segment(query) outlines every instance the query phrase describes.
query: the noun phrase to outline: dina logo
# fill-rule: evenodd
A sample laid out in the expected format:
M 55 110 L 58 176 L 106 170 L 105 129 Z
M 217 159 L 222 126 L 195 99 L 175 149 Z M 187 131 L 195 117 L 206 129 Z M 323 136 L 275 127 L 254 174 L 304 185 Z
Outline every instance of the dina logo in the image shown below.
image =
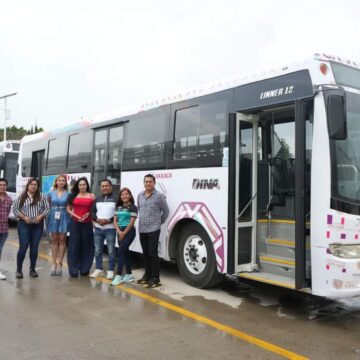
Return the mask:
M 220 189 L 219 179 L 200 179 L 194 178 L 193 181 L 192 188 L 195 189 L 211 189 L 209 190 L 216 189 Z

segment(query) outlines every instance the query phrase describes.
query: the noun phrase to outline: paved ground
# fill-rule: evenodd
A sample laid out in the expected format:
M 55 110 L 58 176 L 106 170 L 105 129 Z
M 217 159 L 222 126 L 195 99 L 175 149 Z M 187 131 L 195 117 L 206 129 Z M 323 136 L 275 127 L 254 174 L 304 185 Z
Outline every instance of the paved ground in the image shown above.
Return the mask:
M 228 279 L 220 289 L 202 290 L 192 288 L 183 283 L 174 265 L 162 264 L 162 288 L 149 290 L 135 284 L 112 288 L 105 279 L 92 280 L 88 278 L 69 279 L 66 273 L 61 277 L 50 277 L 49 246 L 45 239 L 41 245 L 41 257 L 38 262 L 39 279 L 31 279 L 25 271 L 23 280 L 16 280 L 14 276 L 16 251 L 16 233 L 12 231 L 4 249 L 0 267 L 8 276 L 8 280 L 0 282 L 0 359 L 205 359 L 271 359 L 307 357 L 313 359 L 360 359 L 357 351 L 360 347 L 360 300 L 356 299 L 342 303 L 334 302 L 267 285 Z M 143 272 L 138 268 L 134 273 L 139 277 Z M 136 266 L 141 266 L 140 259 L 136 259 Z

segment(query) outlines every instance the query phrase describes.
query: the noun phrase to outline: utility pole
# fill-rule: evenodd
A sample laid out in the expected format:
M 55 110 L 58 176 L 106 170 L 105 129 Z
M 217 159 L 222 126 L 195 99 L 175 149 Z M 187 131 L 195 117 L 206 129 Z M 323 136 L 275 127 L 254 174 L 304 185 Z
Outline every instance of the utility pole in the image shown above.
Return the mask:
M 0 101 L 2 99 L 4 99 L 4 149 L 6 145 L 6 130 L 8 117 L 7 108 L 7 98 L 13 96 L 17 95 L 17 93 L 12 93 L 0 97 Z

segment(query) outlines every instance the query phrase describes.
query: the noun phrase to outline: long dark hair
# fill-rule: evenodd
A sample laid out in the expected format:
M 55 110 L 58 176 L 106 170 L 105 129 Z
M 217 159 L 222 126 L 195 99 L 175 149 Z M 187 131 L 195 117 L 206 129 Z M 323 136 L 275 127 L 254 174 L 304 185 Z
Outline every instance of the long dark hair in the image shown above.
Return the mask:
M 129 193 L 130 197 L 130 203 L 132 204 L 136 203 L 134 202 L 134 198 L 129 188 L 125 187 L 121 189 L 119 194 L 117 204 L 115 205 L 120 206 L 124 205 L 123 204 L 123 201 L 121 199 L 121 194 L 125 191 L 127 191 Z
M 86 192 L 90 192 L 90 186 L 88 181 L 86 177 L 80 177 L 75 183 L 72 188 L 71 193 L 68 198 L 68 205 L 72 205 L 74 200 L 79 193 L 79 182 L 84 180 L 87 186 Z
M 40 188 L 40 181 L 36 178 L 30 178 L 28 181 L 24 190 L 21 194 L 20 196 L 20 200 L 19 207 L 21 208 L 24 204 L 26 200 L 29 196 L 28 195 L 28 188 L 31 183 L 35 181 L 37 184 L 37 189 L 33 197 L 33 202 L 32 200 L 31 206 L 33 206 L 37 204 L 41 199 Z

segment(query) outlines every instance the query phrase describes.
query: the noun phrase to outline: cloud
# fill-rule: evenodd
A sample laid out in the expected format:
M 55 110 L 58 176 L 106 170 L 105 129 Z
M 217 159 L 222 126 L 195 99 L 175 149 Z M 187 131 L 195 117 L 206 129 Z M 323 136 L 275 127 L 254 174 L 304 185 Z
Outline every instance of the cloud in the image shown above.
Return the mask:
M 314 52 L 324 51 L 355 59 L 360 59 L 360 50 L 356 44 L 360 34 L 356 15 L 360 9 L 360 5 L 355 1 L 305 1 L 298 3 L 283 1 L 254 1 L 250 3 L 232 0 L 216 1 L 195 1 L 185 0 L 177 4 L 166 1 L 137 1 L 129 3 L 109 0 L 104 3 L 92 0 L 51 2 L 40 0 L 30 2 L 15 0 L 3 4 L 0 19 L 0 94 L 16 91 L 20 94 L 9 101 L 12 112 L 12 124 L 29 126 L 37 119 L 39 125 L 50 128 L 62 123 L 68 123 L 132 103 L 194 87 L 233 75 L 258 72 L 312 56 Z

